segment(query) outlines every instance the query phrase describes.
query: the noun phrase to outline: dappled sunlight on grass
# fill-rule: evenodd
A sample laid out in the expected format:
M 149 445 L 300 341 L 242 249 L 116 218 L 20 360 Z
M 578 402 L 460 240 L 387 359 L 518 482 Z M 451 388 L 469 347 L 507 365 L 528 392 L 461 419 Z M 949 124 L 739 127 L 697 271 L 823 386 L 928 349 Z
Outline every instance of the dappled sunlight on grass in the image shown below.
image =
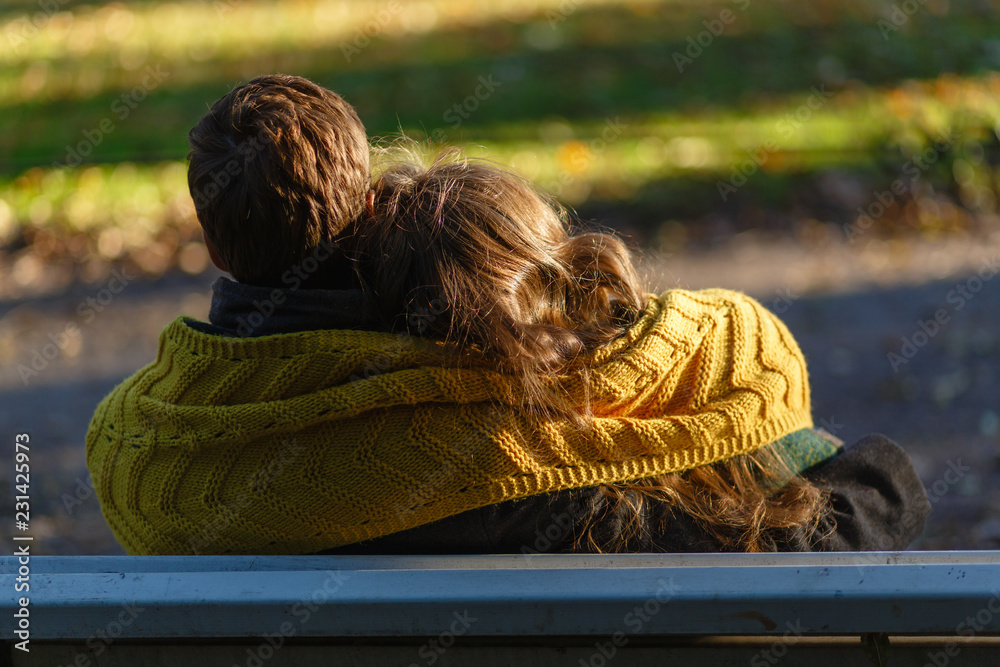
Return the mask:
M 126 261 L 143 274 L 157 275 L 178 264 L 181 255 L 186 252 L 186 243 L 200 241 L 201 234 L 186 185 L 186 166 L 178 161 L 155 165 L 134 165 L 130 163 L 86 167 L 74 170 L 34 168 L 11 183 L 0 185 L 0 200 L 6 202 L 0 209 L 0 243 L 14 241 L 27 247 L 12 265 L 10 279 L 16 283 L 32 283 L 31 268 L 39 261 L 76 262 L 86 271 L 88 263 L 104 264 L 114 261 Z M 4 225 L 5 212 L 8 220 L 19 220 L 24 226 Z M 193 264 L 200 272 L 207 263 Z
M 892 37 L 896 43 L 890 49 L 876 25 L 880 15 L 876 5 L 842 0 L 802 3 L 788 1 L 695 3 L 676 0 L 507 0 L 503 1 L 287 0 L 283 3 L 241 0 L 191 2 L 85 5 L 34 20 L 30 15 L 0 19 L 0 42 L 10 46 L 0 51 L 0 106 L 68 99 L 83 99 L 138 84 L 146 66 L 162 67 L 172 72 L 172 86 L 189 85 L 248 78 L 264 71 L 293 71 L 353 72 L 417 64 L 452 64 L 488 57 L 556 53 L 577 48 L 654 47 L 632 64 L 675 71 L 681 56 L 695 54 L 695 60 L 679 69 L 694 72 L 708 83 L 725 76 L 726 58 L 745 58 L 709 42 L 704 62 L 696 38 L 726 10 L 734 17 L 724 28 L 725 39 L 761 43 L 754 55 L 767 65 L 769 49 L 781 54 L 793 42 L 818 30 L 814 40 L 845 58 L 871 52 L 858 72 L 878 73 L 902 54 L 915 63 L 933 57 L 934 43 L 945 39 L 949 27 L 959 28 L 965 37 L 991 33 L 975 16 L 948 12 L 932 2 L 924 9 L 929 23 L 947 18 L 946 26 L 928 25 L 922 39 L 914 41 L 914 24 Z M 779 61 L 770 68 L 776 75 L 798 63 Z M 611 61 L 611 68 L 627 65 Z M 656 46 L 670 47 L 661 54 Z
M 288 0 L 281 2 L 238 0 L 192 1 L 130 5 L 111 3 L 96 7 L 84 6 L 72 12 L 60 12 L 36 21 L 29 16 L 12 17 L 0 24 L 0 40 L 11 47 L 0 51 L 0 105 L 11 105 L 38 99 L 84 98 L 129 83 L 136 71 L 152 63 L 180 71 L 177 77 L 185 82 L 211 80 L 218 72 L 196 66 L 200 63 L 252 63 L 273 54 L 321 49 L 329 67 L 344 68 L 370 46 L 372 36 L 384 41 L 441 30 L 474 29 L 493 22 L 519 22 L 529 19 L 544 21 L 547 32 L 567 15 L 586 9 L 620 4 L 611 0 L 511 0 L 493 1 L 441 0 L 434 2 L 404 0 Z M 648 0 L 626 3 L 625 7 L 642 15 L 652 7 L 679 4 L 674 0 Z M 463 57 L 465 49 L 437 54 L 451 59 Z M 482 48 L 483 44 L 473 43 L 469 47 Z M 544 43 L 544 34 L 534 38 Z
M 992 214 L 1000 187 L 1000 166 L 986 160 L 980 142 L 990 145 L 992 128 L 1000 123 L 1000 74 L 980 79 L 961 79 L 949 76 L 930 82 L 911 82 L 882 92 L 868 89 L 836 94 L 821 105 L 815 94 L 787 97 L 781 105 L 773 98 L 760 113 L 656 114 L 573 123 L 555 118 L 539 123 L 482 127 L 483 141 L 461 142 L 470 154 L 508 165 L 575 207 L 592 198 L 608 201 L 628 201 L 651 183 L 666 179 L 701 177 L 706 188 L 718 191 L 720 183 L 744 183 L 758 174 L 808 173 L 837 168 L 860 168 L 876 175 L 882 170 L 891 180 L 909 158 L 921 155 L 942 133 L 953 132 L 963 152 L 943 157 L 935 167 L 938 184 L 955 183 L 963 203 Z M 78 249 L 112 260 L 147 246 L 165 228 L 197 228 L 181 160 L 149 165 L 127 163 L 70 169 L 37 167 L 12 180 L 0 181 L 0 198 L 7 202 L 7 223 L 0 230 L 10 241 L 21 227 L 67 236 L 82 234 L 91 240 Z M 432 143 L 415 128 L 408 135 Z M 938 206 L 925 196 L 924 210 Z M 895 162 L 884 153 L 892 149 Z
M 116 125 L 84 161 L 100 162 L 179 160 L 185 152 L 185 135 L 211 102 L 239 81 L 267 71 L 289 71 L 307 76 L 343 94 L 358 110 L 370 133 L 377 136 L 400 128 L 444 131 L 449 140 L 511 141 L 510 131 L 533 139 L 536 127 L 555 117 L 575 126 L 614 117 L 678 116 L 682 117 L 759 116 L 782 112 L 795 95 L 808 96 L 811 87 L 837 91 L 839 98 L 863 95 L 868 87 L 892 87 L 909 80 L 933 79 L 946 70 L 973 80 L 990 69 L 989 27 L 972 15 L 960 14 L 907 24 L 907 30 L 884 40 L 874 22 L 862 23 L 849 11 L 806 17 L 831 22 L 822 28 L 790 26 L 774 16 L 774 3 L 749 4 L 745 19 L 758 27 L 752 35 L 736 21 L 681 73 L 673 58 L 691 51 L 690 38 L 709 34 L 703 24 L 720 11 L 718 6 L 628 5 L 619 8 L 580 6 L 552 25 L 543 1 L 527 22 L 506 18 L 456 25 L 419 34 L 391 35 L 379 32 L 368 47 L 347 58 L 335 39 L 323 48 L 311 49 L 306 42 L 226 60 L 194 61 L 182 54 L 176 61 L 150 50 L 130 71 L 110 62 L 90 63 L 89 55 L 58 62 L 36 57 L 0 71 L 0 157 L 0 173 L 15 174 L 33 166 L 72 162 L 68 149 L 107 118 Z M 496 81 L 496 93 L 471 101 L 475 109 L 457 119 L 450 110 L 470 101 L 470 96 L 484 80 Z M 948 46 L 947 35 L 955 31 L 966 38 Z M 151 2 L 136 6 L 150 13 L 160 4 Z
M 62 257 L 72 262 L 128 262 L 151 275 L 172 267 L 184 251 L 197 259 L 198 228 L 185 182 L 186 133 L 211 103 L 237 82 L 264 72 L 285 71 L 307 76 L 343 94 L 356 108 L 374 140 L 399 131 L 430 144 L 461 145 L 471 153 L 507 164 L 580 211 L 648 228 L 649 238 L 694 238 L 698 233 L 676 231 L 708 217 L 713 229 L 746 229 L 801 217 L 811 225 L 850 225 L 864 214 L 873 196 L 906 175 L 904 191 L 873 233 L 941 233 L 996 222 L 1000 179 L 1000 45 L 994 29 L 999 2 L 928 2 L 898 25 L 885 23 L 891 8 L 849 0 L 696 2 L 689 0 L 532 0 L 476 1 L 332 0 L 69 3 L 58 14 L 37 13 L 38 4 L 20 0 L 0 11 L 0 79 L 0 267 L 31 256 Z

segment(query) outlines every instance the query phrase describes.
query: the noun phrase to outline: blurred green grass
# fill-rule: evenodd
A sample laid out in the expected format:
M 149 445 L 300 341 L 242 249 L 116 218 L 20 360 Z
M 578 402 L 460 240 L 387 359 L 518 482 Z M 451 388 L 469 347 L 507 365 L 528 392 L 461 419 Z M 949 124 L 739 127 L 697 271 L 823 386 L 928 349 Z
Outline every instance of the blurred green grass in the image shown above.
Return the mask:
M 169 269 L 198 236 L 184 177 L 187 132 L 212 102 L 240 81 L 275 70 L 305 75 L 339 92 L 355 105 L 374 140 L 400 132 L 452 144 L 509 164 L 587 215 L 601 215 L 652 240 L 681 223 L 697 239 L 705 216 L 726 217 L 734 228 L 783 224 L 789 215 L 838 224 L 848 223 L 868 192 L 886 188 L 910 159 L 928 149 L 942 132 L 953 133 L 955 146 L 938 157 L 880 226 L 883 231 L 939 233 L 993 223 L 1000 186 L 1000 37 L 996 30 L 999 2 L 929 2 L 892 32 L 884 31 L 890 5 L 843 0 L 692 3 L 674 0 L 625 2 L 552 0 L 401 2 L 298 0 L 280 3 L 221 0 L 201 2 L 67 3 L 53 16 L 32 13 L 41 5 L 18 0 L 0 12 L 0 39 L 12 47 L 0 52 L 0 250 L 14 263 L 33 256 L 78 262 L 135 261 L 147 274 Z M 737 182 L 740 166 L 751 173 L 732 196 L 720 197 L 720 182 Z M 705 28 L 726 9 L 735 17 L 717 37 Z M 479 101 L 471 97 L 484 79 L 494 81 L 495 91 Z M 676 54 L 697 55 L 678 72 Z M 831 178 L 855 193 L 838 197 Z M 454 105 L 467 105 L 459 124 Z M 181 264 L 197 271 L 204 259 Z M 753 153 L 767 158 L 746 167 Z M 618 128 L 606 142 L 608 123 Z

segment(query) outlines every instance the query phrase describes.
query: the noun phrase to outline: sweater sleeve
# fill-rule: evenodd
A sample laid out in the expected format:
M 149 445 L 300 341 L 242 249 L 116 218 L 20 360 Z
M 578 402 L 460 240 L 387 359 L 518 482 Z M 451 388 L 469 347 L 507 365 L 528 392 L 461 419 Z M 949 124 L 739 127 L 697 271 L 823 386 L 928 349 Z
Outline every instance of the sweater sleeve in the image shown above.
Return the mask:
M 846 447 L 836 456 L 804 472 L 803 476 L 829 492 L 830 510 L 813 533 L 792 535 L 787 548 L 793 551 L 840 551 L 903 550 L 922 532 L 925 520 L 930 511 L 930 502 L 908 455 L 899 445 L 881 434 L 871 434 Z
M 806 470 L 802 475 L 828 492 L 830 509 L 814 530 L 798 530 L 774 546 L 780 552 L 904 550 L 921 532 L 931 505 L 907 453 L 893 441 L 876 433 L 841 449 L 836 455 Z M 597 487 L 543 494 L 475 509 L 429 524 L 323 553 L 350 554 L 548 553 L 589 552 L 590 547 L 573 543 L 582 518 L 594 510 L 600 514 L 606 500 Z M 720 552 L 720 544 L 701 529 L 693 518 L 673 510 L 666 503 L 647 503 L 644 520 L 660 529 L 644 531 L 628 540 L 621 552 Z M 598 526 L 598 540 L 613 543 L 622 539 L 627 518 L 612 511 L 603 514 Z

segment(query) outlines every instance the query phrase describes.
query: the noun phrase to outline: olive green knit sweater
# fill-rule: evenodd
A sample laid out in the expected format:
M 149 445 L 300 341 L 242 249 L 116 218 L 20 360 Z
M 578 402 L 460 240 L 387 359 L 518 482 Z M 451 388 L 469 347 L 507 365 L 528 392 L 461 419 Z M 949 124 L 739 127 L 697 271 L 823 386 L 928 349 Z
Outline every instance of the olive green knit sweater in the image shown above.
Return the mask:
M 421 525 L 483 505 L 546 492 L 642 478 L 686 469 L 743 454 L 812 424 L 805 360 L 785 326 L 753 299 L 732 291 L 672 291 L 650 299 L 643 316 L 626 334 L 592 356 L 587 388 L 580 373 L 554 379 L 559 389 L 582 404 L 588 394 L 594 418 L 585 430 L 567 420 L 544 420 L 524 402 L 516 383 L 483 365 L 459 367 L 442 345 L 418 338 L 362 331 L 324 330 L 245 339 L 205 334 L 178 319 L 163 330 L 157 360 L 117 386 L 99 405 L 86 438 L 88 463 L 107 523 L 130 554 L 235 553 L 311 553 Z

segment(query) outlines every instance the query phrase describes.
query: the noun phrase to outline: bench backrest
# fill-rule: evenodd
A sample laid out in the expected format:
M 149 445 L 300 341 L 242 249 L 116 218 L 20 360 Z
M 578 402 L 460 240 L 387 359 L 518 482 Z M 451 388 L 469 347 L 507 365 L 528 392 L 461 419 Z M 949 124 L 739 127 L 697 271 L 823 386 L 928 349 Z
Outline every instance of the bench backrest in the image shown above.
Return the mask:
M 336 646 L 370 658 L 356 664 L 378 664 L 375 653 L 397 650 L 384 664 L 450 664 L 464 655 L 484 666 L 493 658 L 514 660 L 510 650 L 558 651 L 563 658 L 578 654 L 581 663 L 597 665 L 621 654 L 689 649 L 704 657 L 738 650 L 743 659 L 778 657 L 769 649 L 806 651 L 809 646 L 835 646 L 847 635 L 853 648 L 878 661 L 890 643 L 897 654 L 908 641 L 921 657 L 952 642 L 967 660 L 983 650 L 1000 657 L 1000 552 L 916 552 L 841 554 L 404 556 L 394 557 L 318 556 L 284 557 L 32 557 L 27 565 L 10 556 L 1 558 L 3 636 L 17 665 L 19 637 L 9 631 L 27 597 L 31 649 L 50 644 L 67 654 L 59 660 L 96 659 L 114 644 L 125 650 L 176 650 L 181 644 L 222 647 L 239 653 L 238 665 L 292 658 L 291 645 L 299 645 L 296 664 L 310 664 L 307 653 L 319 651 L 317 639 L 328 646 L 317 664 L 327 664 Z

